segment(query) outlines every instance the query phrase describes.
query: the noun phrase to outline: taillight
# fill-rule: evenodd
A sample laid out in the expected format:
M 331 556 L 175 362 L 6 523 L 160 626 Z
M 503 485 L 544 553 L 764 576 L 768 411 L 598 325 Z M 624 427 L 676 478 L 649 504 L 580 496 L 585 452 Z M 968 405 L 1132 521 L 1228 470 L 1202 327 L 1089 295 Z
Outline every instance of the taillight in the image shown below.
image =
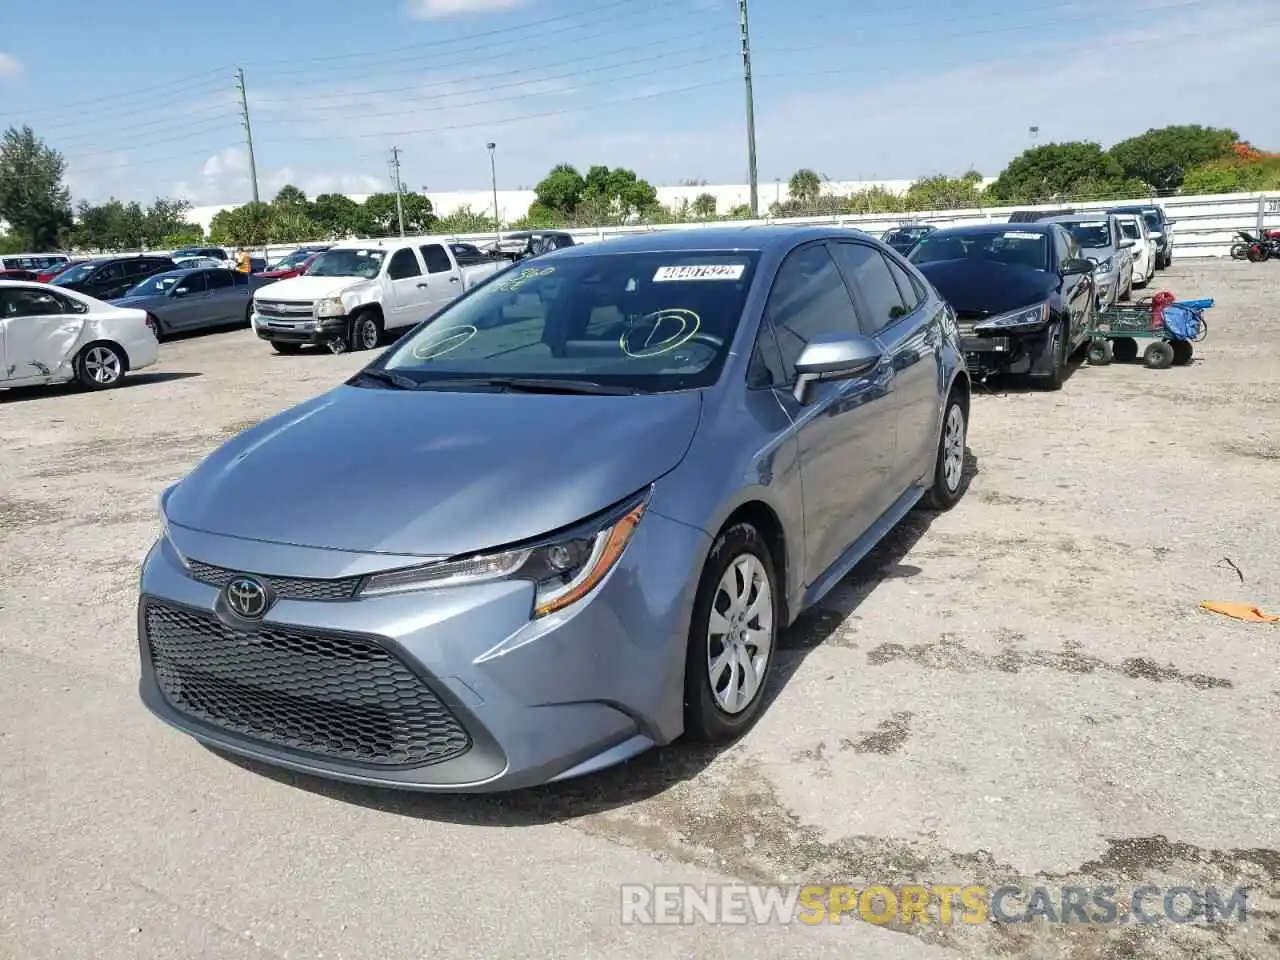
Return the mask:
M 158 340 L 159 338 L 159 332 L 155 321 L 149 314 L 145 319 L 146 326 Z

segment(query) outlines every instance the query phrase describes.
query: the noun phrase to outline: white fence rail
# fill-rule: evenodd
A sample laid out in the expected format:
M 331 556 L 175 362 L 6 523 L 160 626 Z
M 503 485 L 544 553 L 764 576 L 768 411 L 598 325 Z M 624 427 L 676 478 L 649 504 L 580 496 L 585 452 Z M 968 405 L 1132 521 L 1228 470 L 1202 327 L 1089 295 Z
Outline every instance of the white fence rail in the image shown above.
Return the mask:
M 703 221 L 679 224 L 584 228 L 567 230 L 580 243 L 599 242 L 614 237 L 677 229 L 698 229 L 729 225 L 795 224 L 830 224 L 859 230 L 876 235 L 902 223 L 925 222 L 940 226 L 1006 222 L 1014 210 L 1037 210 L 1070 209 L 1083 213 L 1099 212 L 1112 207 L 1159 203 L 1174 222 L 1173 234 L 1175 258 L 1190 259 L 1228 256 L 1237 230 L 1257 231 L 1280 228 L 1280 193 L 1250 193 L 1160 198 L 1156 202 L 1147 197 L 1124 201 L 1091 201 L 1071 203 L 899 213 L 780 218 L 733 221 Z M 450 239 L 483 244 L 494 239 L 494 233 L 450 235 Z M 267 258 L 273 259 L 291 252 L 302 244 L 270 245 L 266 250 Z

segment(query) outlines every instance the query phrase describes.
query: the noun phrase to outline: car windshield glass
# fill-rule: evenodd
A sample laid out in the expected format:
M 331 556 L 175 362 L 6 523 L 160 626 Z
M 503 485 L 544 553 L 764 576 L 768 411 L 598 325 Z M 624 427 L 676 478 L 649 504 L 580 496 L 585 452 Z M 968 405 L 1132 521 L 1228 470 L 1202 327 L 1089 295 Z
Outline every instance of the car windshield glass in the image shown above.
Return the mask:
M 377 249 L 358 249 L 331 250 L 319 254 L 308 269 L 308 276 L 349 277 L 359 277 L 371 280 L 378 275 L 385 257 L 385 251 Z
M 78 282 L 84 280 L 96 268 L 97 264 L 86 263 L 73 266 L 58 274 L 56 278 L 60 283 L 71 282 Z
M 314 255 L 313 252 L 301 251 L 295 251 L 272 264 L 269 269 L 274 270 L 286 270 L 298 266 L 310 257 Z
M 656 392 L 708 386 L 716 381 L 733 339 L 759 256 L 757 252 L 678 252 L 579 256 L 539 266 L 516 267 L 477 288 L 410 335 L 385 361 L 384 369 L 407 376 L 424 386 L 447 386 L 449 380 L 499 378 L 559 379 Z
M 1061 222 L 1062 224 L 1075 239 L 1080 246 L 1091 248 L 1107 247 L 1111 245 L 1110 231 L 1106 221 L 1094 220 L 1086 221 Z
M 1120 221 L 1120 228 L 1123 236 L 1127 238 L 1136 239 L 1140 238 L 1140 233 L 1138 225 L 1136 221 Z
M 1042 233 L 1011 229 L 998 232 L 983 232 L 945 231 L 935 232 L 922 239 L 908 257 L 913 263 L 922 264 L 954 260 L 965 260 L 991 262 L 1046 272 L 1049 268 L 1049 237 Z
M 913 228 L 907 227 L 889 231 L 884 238 L 885 242 L 892 244 L 895 243 L 902 243 L 913 242 L 927 235 L 931 231 L 927 228 Z
M 156 296 L 165 295 L 187 275 L 179 273 L 162 273 L 142 281 L 127 291 L 126 296 Z

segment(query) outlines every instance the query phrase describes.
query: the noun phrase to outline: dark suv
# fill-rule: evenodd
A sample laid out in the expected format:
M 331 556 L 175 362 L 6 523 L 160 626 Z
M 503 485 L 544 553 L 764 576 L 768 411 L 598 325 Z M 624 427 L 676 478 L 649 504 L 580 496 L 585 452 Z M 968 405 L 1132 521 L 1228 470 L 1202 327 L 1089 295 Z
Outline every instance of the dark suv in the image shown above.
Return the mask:
M 92 260 L 76 264 L 54 277 L 52 282 L 56 285 L 80 292 L 99 300 L 107 300 L 119 297 L 142 280 L 159 273 L 179 269 L 170 257 L 143 255 Z

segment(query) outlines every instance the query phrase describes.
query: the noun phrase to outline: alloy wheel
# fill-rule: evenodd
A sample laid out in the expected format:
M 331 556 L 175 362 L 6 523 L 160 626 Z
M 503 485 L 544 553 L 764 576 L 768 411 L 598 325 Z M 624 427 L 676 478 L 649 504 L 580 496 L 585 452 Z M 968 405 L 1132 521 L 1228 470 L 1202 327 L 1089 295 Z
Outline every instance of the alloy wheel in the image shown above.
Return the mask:
M 708 630 L 706 663 L 711 690 L 717 706 L 727 714 L 739 714 L 758 697 L 774 642 L 774 609 L 770 579 L 762 562 L 753 553 L 743 553 L 730 564 L 719 581 L 713 598 Z
M 101 346 L 94 346 L 86 353 L 83 363 L 86 373 L 97 384 L 104 386 L 110 385 L 120 378 L 122 372 L 121 361 L 117 354 L 109 348 Z
M 949 408 L 944 426 L 943 443 L 943 478 L 948 490 L 953 493 L 958 489 L 963 475 L 965 438 L 965 429 L 964 414 L 959 403 L 952 403 Z

